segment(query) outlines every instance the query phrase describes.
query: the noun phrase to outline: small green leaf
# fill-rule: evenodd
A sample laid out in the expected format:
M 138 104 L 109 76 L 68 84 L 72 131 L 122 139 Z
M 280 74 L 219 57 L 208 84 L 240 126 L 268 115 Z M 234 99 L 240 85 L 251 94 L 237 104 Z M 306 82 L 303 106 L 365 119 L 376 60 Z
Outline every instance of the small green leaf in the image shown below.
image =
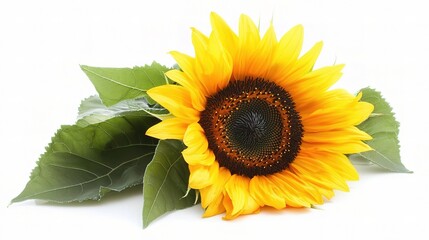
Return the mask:
M 153 105 L 148 104 L 145 98 L 141 98 L 125 100 L 108 107 L 103 104 L 101 100 L 98 96 L 92 96 L 83 100 L 79 108 L 79 112 L 77 125 L 84 127 L 88 125 L 94 124 L 105 121 L 108 119 L 119 116 L 148 116 L 152 115 L 160 119 L 164 118 L 170 115 L 168 111 L 157 104 Z
M 153 160 L 148 166 L 144 177 L 143 184 L 144 203 L 143 210 L 143 226 L 146 227 L 154 220 L 160 216 L 170 211 L 177 209 L 181 209 L 189 207 L 195 204 L 196 195 L 195 190 L 188 191 L 188 183 L 189 173 L 188 166 L 184 160 L 181 153 L 184 149 L 184 146 L 182 142 L 177 140 L 161 140 L 158 145 Z
M 156 104 L 147 96 L 146 91 L 153 87 L 166 84 L 169 82 L 164 73 L 170 69 L 155 62 L 150 65 L 145 65 L 144 67 L 124 68 L 104 68 L 81 65 L 81 68 L 92 82 L 104 104 L 110 106 L 127 99 L 132 99 L 140 97 L 147 97 L 150 104 Z
M 361 90 L 362 94 L 362 98 L 361 101 L 368 102 L 374 105 L 374 110 L 369 118 L 358 126 L 357 127 L 372 136 L 373 140 L 366 141 L 367 144 L 373 148 L 374 150 L 350 155 L 349 158 L 353 161 L 368 160 L 388 170 L 398 172 L 404 172 L 408 173 L 411 172 L 402 163 L 400 157 L 400 148 L 398 136 L 399 130 L 399 124 L 396 120 L 390 106 L 382 96 L 380 92 L 370 88 L 365 88 Z
M 111 190 L 118 191 L 141 183 L 147 164 L 152 160 L 158 140 L 145 135 L 146 129 L 160 121 L 155 118 L 148 116 L 123 116 L 113 118 L 97 124 L 80 127 L 76 125 L 70 126 L 63 126 L 55 135 L 44 153 L 40 158 L 35 169 L 33 170 L 29 181 L 24 189 L 12 202 L 18 202 L 29 199 L 39 199 L 57 202 L 64 202 L 81 201 L 89 199 L 100 199 L 103 194 Z

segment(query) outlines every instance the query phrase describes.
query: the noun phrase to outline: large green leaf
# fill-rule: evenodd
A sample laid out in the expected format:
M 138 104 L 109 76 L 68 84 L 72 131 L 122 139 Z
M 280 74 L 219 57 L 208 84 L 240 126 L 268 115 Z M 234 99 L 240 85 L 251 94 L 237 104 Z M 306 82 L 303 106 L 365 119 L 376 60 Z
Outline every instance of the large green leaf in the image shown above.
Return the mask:
M 64 202 L 81 201 L 89 199 L 100 199 L 104 193 L 111 190 L 120 191 L 128 187 L 141 184 L 146 167 L 153 157 L 158 140 L 144 135 L 147 129 L 158 122 L 156 118 L 148 116 L 123 116 L 113 118 L 100 123 L 83 127 L 75 125 L 61 127 L 52 139 L 44 154 L 40 157 L 36 167 L 32 172 L 30 179 L 25 188 L 12 202 L 17 202 L 29 199 L 40 199 L 58 202 Z
M 392 109 L 385 99 L 382 97 L 380 92 L 370 88 L 365 88 L 361 90 L 362 94 L 362 101 L 368 102 L 374 105 L 374 110 L 369 118 L 357 127 L 371 135 L 373 139 L 365 142 L 374 149 L 374 150 L 350 155 L 349 158 L 353 161 L 361 161 L 359 160 L 369 161 L 378 165 L 388 170 L 398 172 L 411 172 L 402 164 L 400 156 L 400 148 L 398 136 L 399 130 L 399 124 L 396 120 L 392 111 Z
M 104 68 L 81 65 L 81 68 L 92 82 L 104 104 L 110 106 L 127 99 L 132 99 L 140 97 L 147 97 L 146 91 L 153 87 L 161 85 L 167 84 L 168 80 L 164 74 L 164 73 L 170 69 L 155 62 L 150 65 L 146 65 L 142 67 L 126 68 Z M 154 104 L 153 100 L 148 97 L 149 104 Z
M 119 116 L 148 116 L 152 115 L 160 119 L 167 117 L 170 115 L 168 111 L 157 104 L 150 105 L 145 98 L 141 98 L 125 100 L 108 107 L 103 104 L 101 100 L 98 96 L 92 96 L 83 100 L 79 108 L 79 112 L 77 125 L 83 127 L 92 124 L 94 124 L 105 121 L 108 119 Z
M 181 209 L 189 207 L 195 204 L 196 194 L 194 190 L 188 191 L 188 184 L 189 172 L 188 167 L 181 153 L 184 148 L 183 142 L 176 140 L 161 140 L 157 146 L 155 155 L 152 162 L 148 166 L 144 177 L 143 184 L 144 203 L 143 210 L 143 223 L 144 227 L 148 226 L 153 220 L 167 212 L 177 209 Z

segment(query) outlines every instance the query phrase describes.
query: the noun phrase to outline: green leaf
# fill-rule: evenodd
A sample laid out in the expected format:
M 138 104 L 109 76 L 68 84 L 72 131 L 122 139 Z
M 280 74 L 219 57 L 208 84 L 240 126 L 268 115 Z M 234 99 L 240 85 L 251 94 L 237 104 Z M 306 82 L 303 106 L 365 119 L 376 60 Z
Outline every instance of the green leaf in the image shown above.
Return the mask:
M 108 107 L 103 104 L 101 100 L 98 96 L 92 96 L 83 100 L 79 108 L 79 112 L 77 125 L 84 127 L 88 125 L 99 123 L 118 116 L 148 116 L 152 115 L 160 119 L 167 117 L 170 115 L 168 111 L 157 104 L 153 105 L 149 105 L 146 99 L 144 98 L 131 99 L 122 101 L 114 105 Z
M 171 115 L 168 110 L 164 108 L 160 105 L 158 103 L 152 104 L 147 103 L 143 108 L 143 112 L 144 111 L 150 115 L 155 117 L 161 120 L 171 117 Z M 143 100 L 145 100 L 144 98 Z
M 155 118 L 146 116 L 124 116 L 113 118 L 97 124 L 80 127 L 76 125 L 70 126 L 62 126 L 55 135 L 44 153 L 40 158 L 35 169 L 33 170 L 29 181 L 24 189 L 12 202 L 18 202 L 29 199 L 39 199 L 64 203 L 64 202 L 81 201 L 89 199 L 99 199 L 107 192 L 111 190 L 118 191 L 141 183 L 147 164 L 152 160 L 158 140 L 145 135 L 146 129 L 160 121 Z
M 156 86 L 167 84 L 170 82 L 163 73 L 171 69 L 154 62 L 150 65 L 145 65 L 144 67 L 124 68 L 104 68 L 81 65 L 81 68 L 92 82 L 104 104 L 110 106 L 127 99 L 132 99 L 140 97 L 147 97 L 150 104 L 154 104 L 156 103 L 147 96 L 146 91 Z
M 349 158 L 353 161 L 368 160 L 388 170 L 398 172 L 404 172 L 408 173 L 411 172 L 402 163 L 400 157 L 400 148 L 398 136 L 399 130 L 399 124 L 396 120 L 390 106 L 382 96 L 380 92 L 370 88 L 365 88 L 361 90 L 362 94 L 362 98 L 361 101 L 368 102 L 374 105 L 374 110 L 369 118 L 358 126 L 358 128 L 366 132 L 373 137 L 373 139 L 365 142 L 374 149 L 374 150 L 350 155 Z
M 128 115 L 137 116 L 149 116 L 146 112 L 142 110 L 143 107 L 141 103 L 138 99 L 129 100 L 125 100 L 109 107 L 104 105 L 101 100 L 98 96 L 90 96 L 82 101 L 79 109 L 77 125 L 83 127 L 93 124 L 96 124 L 118 116 L 130 116 Z
M 195 190 L 190 190 L 188 193 L 188 183 L 189 173 L 188 166 L 184 160 L 181 153 L 184 149 L 184 146 L 182 142 L 177 140 L 161 140 L 157 146 L 155 155 L 152 162 L 148 166 L 144 177 L 143 184 L 144 203 L 143 210 L 143 226 L 146 227 L 154 220 L 167 212 L 177 209 L 181 209 L 189 207 L 195 204 L 196 195 Z

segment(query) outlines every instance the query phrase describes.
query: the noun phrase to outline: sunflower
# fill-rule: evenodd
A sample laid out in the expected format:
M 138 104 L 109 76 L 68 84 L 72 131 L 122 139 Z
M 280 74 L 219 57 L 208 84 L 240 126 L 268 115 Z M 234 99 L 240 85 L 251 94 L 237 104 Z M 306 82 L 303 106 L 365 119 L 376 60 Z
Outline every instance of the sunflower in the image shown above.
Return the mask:
M 195 51 L 195 57 L 174 51 L 170 53 L 182 70 L 171 70 L 165 74 L 178 84 L 159 86 L 148 91 L 149 96 L 171 112 L 172 116 L 147 130 L 147 135 L 161 139 L 181 139 L 187 147 L 182 153 L 190 169 L 189 187 L 198 190 L 201 196 L 201 204 L 205 211 L 204 217 L 225 213 L 225 219 L 233 219 L 240 215 L 255 213 L 265 206 L 281 209 L 288 207 L 310 207 L 331 198 L 335 189 L 349 191 L 346 180 L 358 180 L 358 174 L 345 155 L 370 150 L 362 140 L 372 139 L 369 135 L 355 127 L 369 116 L 373 109 L 371 104 L 360 101 L 361 94 L 355 96 L 342 89 L 329 89 L 341 76 L 344 65 L 335 65 L 313 70 L 313 66 L 322 48 L 321 42 L 315 44 L 308 52 L 300 56 L 303 39 L 303 27 L 299 25 L 294 27 L 278 40 L 272 24 L 262 37 L 254 22 L 247 15 L 240 15 L 238 35 L 217 14 L 211 13 L 212 33 L 208 36 L 192 28 L 192 41 Z

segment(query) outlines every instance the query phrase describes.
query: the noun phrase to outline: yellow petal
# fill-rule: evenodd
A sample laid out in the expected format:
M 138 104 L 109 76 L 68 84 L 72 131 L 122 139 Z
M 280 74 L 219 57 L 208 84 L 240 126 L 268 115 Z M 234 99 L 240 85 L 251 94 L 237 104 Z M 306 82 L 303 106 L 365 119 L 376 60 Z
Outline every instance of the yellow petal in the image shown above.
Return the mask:
M 269 176 L 268 177 L 272 183 L 276 185 L 278 188 L 279 193 L 284 200 L 282 200 L 286 203 L 284 207 L 288 206 L 295 207 L 300 207 L 304 204 L 307 204 L 304 200 L 297 197 L 298 196 L 303 196 L 298 194 L 300 193 L 295 189 L 286 181 L 279 177 L 279 173 L 277 173 Z M 284 174 L 283 177 L 285 177 Z
M 245 15 L 241 15 L 239 25 L 239 46 L 237 54 L 234 60 L 234 67 L 233 71 L 234 79 L 244 80 L 248 75 L 250 67 L 249 64 L 250 57 L 256 49 L 254 48 L 260 43 L 260 38 L 258 29 L 251 19 Z
M 224 186 L 231 176 L 230 171 L 225 168 L 220 168 L 219 171 L 218 176 L 213 183 L 213 184 L 204 188 L 200 189 L 201 199 L 201 203 L 204 209 L 205 208 L 206 208 L 220 197 L 221 195 L 223 199 L 223 194 Z
M 195 91 L 199 90 L 195 87 L 193 80 L 188 77 L 184 72 L 174 69 L 165 73 L 168 78 L 181 85 L 188 89 L 190 89 L 194 91 Z
M 192 35 L 192 39 L 196 56 L 196 62 L 194 66 L 194 70 L 196 74 L 196 80 L 201 83 L 202 88 L 199 90 L 203 91 L 205 96 L 209 96 L 214 90 L 211 86 L 216 79 L 210 81 L 205 77 L 208 77 L 214 72 L 216 67 L 216 63 L 210 55 L 207 50 L 209 42 L 209 39 L 197 30 L 193 28 Z
M 255 213 L 259 211 L 260 207 L 253 197 L 249 193 L 249 185 L 250 179 L 239 175 L 232 175 L 228 181 L 225 185 L 224 204 L 226 211 L 225 219 L 233 219 L 239 216 L 239 215 Z
M 167 77 L 189 90 L 192 100 L 192 105 L 195 109 L 199 111 L 203 111 L 205 109 L 206 99 L 203 93 L 197 86 L 194 82 L 193 80 L 189 79 L 188 74 L 187 76 L 184 72 L 177 70 L 171 70 L 166 73 Z
M 323 46 L 323 42 L 318 42 L 306 53 L 294 64 L 293 69 L 292 69 L 290 74 L 289 74 L 284 78 L 293 79 L 298 79 L 300 78 L 312 70 L 315 63 L 321 51 Z
M 248 198 L 250 197 L 248 187 L 249 189 L 249 178 L 234 174 L 230 178 L 228 182 L 226 183 L 225 188 L 226 192 L 231 200 L 232 208 L 233 209 L 226 209 L 227 211 L 227 215 L 233 216 L 239 214 L 243 211 L 246 204 Z
M 217 178 L 218 177 L 219 169 L 219 165 L 215 161 L 211 166 L 193 165 L 188 165 L 190 171 L 189 182 L 189 187 L 195 189 L 201 189 L 206 187 L 212 185 Z
M 357 140 L 357 141 L 362 140 L 369 140 L 373 138 L 370 135 L 360 130 L 356 127 L 351 126 L 346 128 L 340 129 L 336 129 L 328 131 L 312 132 L 306 132 L 303 137 L 303 141 L 311 143 L 321 143 L 342 144 L 345 142 Z
M 297 25 L 288 31 L 279 41 L 276 53 L 273 58 L 275 62 L 282 66 L 286 70 L 290 68 L 290 65 L 296 62 L 300 54 L 302 48 L 303 42 L 304 31 L 302 25 Z M 283 72 L 284 75 L 287 72 Z
M 173 85 L 164 85 L 157 87 L 149 89 L 147 92 L 149 96 L 164 107 L 169 110 L 169 112 L 175 116 L 190 122 L 195 122 L 199 120 L 199 111 L 193 108 L 190 93 L 187 89 L 181 86 Z
M 285 200 L 287 206 L 296 207 L 309 207 L 313 204 L 318 204 L 323 202 L 321 195 L 316 191 L 318 190 L 303 181 L 293 173 L 288 170 L 283 171 L 269 176 L 270 179 L 277 184 L 279 188 L 278 188 Z
M 233 206 L 231 198 L 227 195 L 229 194 L 224 194 L 223 201 L 222 205 L 223 204 L 227 215 L 231 213 L 233 210 Z M 224 219 L 226 219 L 225 216 Z
M 211 34 L 208 40 L 208 44 L 207 49 L 195 48 L 195 50 L 197 53 L 197 61 L 195 67 L 195 72 L 197 73 L 197 77 L 203 88 L 201 89 L 204 91 L 204 95 L 208 97 L 214 94 L 227 85 L 231 77 L 232 69 L 232 60 L 229 53 L 224 48 L 218 38 L 216 34 Z
M 360 113 L 361 113 L 361 118 L 357 120 L 357 121 L 352 124 L 354 125 L 358 125 L 367 119 L 371 113 L 372 113 L 374 109 L 374 105 L 370 104 L 372 103 L 362 102 L 358 102 L 356 105 L 356 111 Z
M 198 123 L 193 123 L 188 126 L 183 139 L 186 146 L 188 146 L 184 151 L 183 149 L 182 154 L 186 162 L 191 165 L 203 165 L 207 166 L 212 165 L 215 160 L 215 156 L 213 152 L 208 147 L 208 142 L 205 135 L 203 130 Z
M 225 212 L 225 208 L 223 204 L 223 200 L 224 200 L 223 194 L 219 194 L 214 201 L 212 201 L 205 209 L 205 213 L 204 211 L 203 217 L 209 217 L 220 214 L 224 212 Z M 203 204 L 202 206 L 204 206 Z
M 176 61 L 179 66 L 183 71 L 176 70 L 172 70 L 166 73 L 167 77 L 178 83 L 190 91 L 192 99 L 192 102 L 196 109 L 200 111 L 204 110 L 206 90 L 200 81 L 200 75 L 198 74 L 197 67 L 198 66 L 197 61 L 193 58 L 185 54 L 175 51 L 171 51 L 170 53 Z
M 192 153 L 190 154 L 189 152 L 185 151 L 191 148 L 186 148 L 182 153 L 186 162 L 190 165 L 196 165 L 198 164 L 206 166 L 213 164 L 213 163 L 215 160 L 215 156 L 211 150 L 206 150 L 205 152 L 197 154 L 198 153 Z
M 227 50 L 223 47 L 222 43 L 219 39 L 217 34 L 212 33 L 208 38 L 196 29 L 192 29 L 192 39 L 195 51 L 196 58 L 193 62 L 193 69 L 189 71 L 191 72 L 190 77 L 196 89 L 198 89 L 206 97 L 210 96 L 219 91 L 219 87 L 223 88 L 228 82 L 231 76 L 232 70 L 232 60 L 230 55 Z M 186 76 L 188 71 L 184 70 Z
M 203 132 L 200 131 L 201 128 L 198 123 L 192 123 L 187 129 L 184 136 L 184 142 L 187 147 L 186 149 L 182 151 L 182 155 L 183 155 L 186 162 L 191 165 L 203 165 L 207 166 L 212 165 L 215 160 L 215 156 L 213 152 L 208 148 L 208 142 Z
M 337 101 L 323 108 L 318 109 L 311 113 L 306 115 L 301 115 L 304 128 L 306 132 L 313 132 L 328 131 L 336 129 L 339 129 L 355 125 L 357 125 L 366 119 L 367 119 L 370 114 L 373 110 L 373 105 L 365 102 L 359 102 L 359 95 L 355 98 L 350 100 Z
M 368 151 L 374 150 L 371 147 L 361 141 L 348 141 L 346 142 L 341 143 L 343 144 L 325 143 L 311 143 L 311 144 L 304 142 L 302 143 L 301 148 L 305 148 L 309 151 L 332 151 L 341 153 L 346 154 L 350 154 Z
M 356 96 L 352 95 L 347 91 L 343 89 L 335 89 L 317 94 L 318 98 L 310 99 L 312 100 L 306 99 L 299 99 L 298 101 L 297 96 L 293 96 L 294 99 L 297 99 L 295 102 L 297 111 L 299 112 L 301 116 L 306 116 L 311 114 L 315 112 L 320 109 L 324 109 L 329 108 L 340 105 L 340 104 L 345 103 L 353 102 Z
M 260 40 L 259 30 L 252 20 L 246 15 L 242 14 L 240 17 L 239 24 L 239 36 L 240 44 L 242 48 L 252 48 L 255 46 L 257 46 Z
M 310 182 L 315 183 L 316 183 L 321 186 L 328 189 L 338 189 L 343 191 L 347 191 L 349 190 L 348 186 L 343 178 L 339 176 L 336 172 L 318 172 L 320 168 L 315 170 L 311 170 L 310 167 L 303 164 L 301 164 L 297 161 L 295 161 L 291 164 L 291 168 L 302 174 L 300 176 Z
M 192 32 L 192 43 L 194 47 L 196 56 L 197 59 L 198 57 L 197 53 L 203 50 L 203 51 L 207 49 L 209 38 L 206 36 L 198 30 L 194 28 L 191 28 Z
M 337 65 L 331 66 L 321 68 L 310 72 L 306 74 L 300 78 L 291 78 L 294 80 L 288 81 L 288 85 L 291 93 L 297 101 L 306 101 L 314 98 L 320 96 L 320 93 L 322 93 L 329 89 L 332 85 L 338 81 L 342 75 L 342 69 L 344 68 L 344 64 Z
M 227 220 L 231 220 L 236 218 L 241 215 L 258 213 L 260 211 L 260 207 L 257 203 L 252 197 L 248 198 L 244 205 L 242 210 L 234 215 L 230 214 L 232 213 L 233 205 L 232 201 L 227 194 L 226 196 L 225 194 L 223 204 L 226 210 L 226 214 L 223 219 Z
M 303 151 L 300 156 L 299 161 L 302 161 L 306 165 L 317 165 L 321 168 L 328 172 L 330 171 L 334 171 L 338 174 L 345 179 L 352 180 L 358 180 L 359 176 L 356 170 L 347 157 L 343 154 L 334 152 L 322 151 Z
M 281 209 L 286 207 L 285 199 L 277 194 L 279 193 L 276 185 L 272 182 L 265 176 L 255 176 L 250 180 L 249 191 L 251 195 L 256 201 L 260 206 L 268 205 L 273 207 L 277 209 Z
M 170 54 L 175 60 L 178 65 L 179 65 L 180 69 L 188 75 L 189 79 L 195 80 L 196 79 L 196 75 L 194 71 L 195 67 L 195 59 L 192 57 L 186 54 L 176 51 L 171 51 Z
M 189 124 L 185 121 L 179 118 L 169 118 L 171 119 L 166 119 L 159 123 L 155 125 L 154 125 L 147 130 L 146 135 L 156 138 L 161 139 L 175 139 L 182 140 L 184 136 L 186 130 Z
M 293 168 L 296 169 L 303 174 L 305 174 L 307 179 L 311 178 L 311 181 L 320 183 L 327 188 L 334 189 L 339 189 L 344 191 L 348 191 L 348 187 L 346 182 L 344 178 L 339 175 L 336 171 L 331 168 L 325 168 L 320 164 L 306 164 L 306 162 L 301 159 L 293 163 Z
M 209 95 L 212 95 L 227 86 L 231 78 L 232 73 L 233 69 L 233 61 L 231 55 L 224 47 L 221 42 L 218 38 L 216 34 L 211 34 L 209 41 L 209 50 L 208 48 L 209 55 L 215 63 L 215 68 L 214 70 L 206 81 L 209 81 L 211 85 L 209 89 L 210 90 Z
M 235 56 L 238 46 L 237 48 L 238 42 L 238 37 L 218 14 L 212 12 L 210 16 L 211 23 L 214 35 L 215 34 L 216 34 L 218 38 L 223 45 L 230 54 L 231 56 Z
M 205 137 L 204 131 L 200 124 L 196 122 L 190 124 L 189 125 L 186 131 L 184 139 L 184 142 L 186 146 L 200 145 L 202 141 L 203 143 L 204 141 L 204 145 L 208 145 L 207 140 Z
M 259 43 L 255 48 L 253 54 L 249 56 L 247 70 L 247 75 L 250 77 L 262 78 L 266 79 L 271 69 L 271 67 L 275 50 L 276 50 L 277 42 L 276 35 L 272 23 L 262 39 Z
M 251 214 L 258 213 L 260 210 L 260 206 L 254 199 L 254 198 L 249 195 L 249 197 L 248 197 L 245 205 L 243 211 L 241 211 L 240 215 Z M 226 218 L 228 218 L 227 214 L 225 217 Z M 232 217 L 235 218 L 235 216 Z

